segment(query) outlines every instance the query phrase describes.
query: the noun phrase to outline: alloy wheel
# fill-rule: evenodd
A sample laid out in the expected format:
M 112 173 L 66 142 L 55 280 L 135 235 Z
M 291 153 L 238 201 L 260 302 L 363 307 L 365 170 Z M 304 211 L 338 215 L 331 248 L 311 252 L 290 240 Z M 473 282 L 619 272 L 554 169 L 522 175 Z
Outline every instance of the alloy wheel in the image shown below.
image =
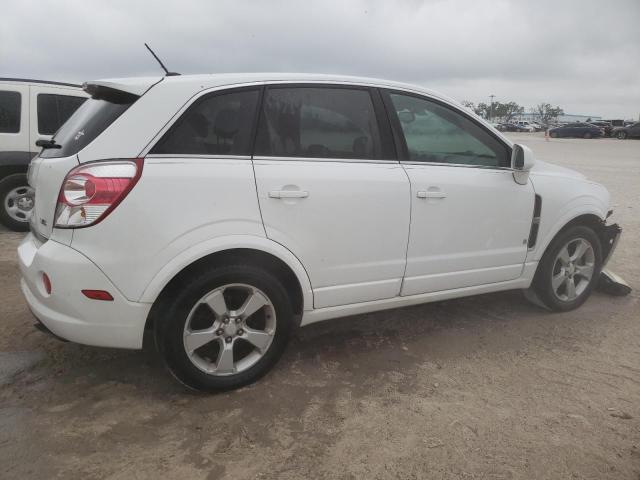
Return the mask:
M 4 201 L 4 208 L 8 215 L 14 220 L 20 222 L 27 222 L 28 220 L 34 205 L 34 193 L 33 189 L 27 186 L 19 186 L 9 191 L 6 195 Z
M 553 291 L 557 298 L 562 301 L 569 302 L 573 301 L 581 295 L 588 287 L 594 275 L 595 265 L 595 255 L 593 247 L 590 242 L 583 238 L 574 238 L 562 247 L 556 257 L 553 268 L 551 282 Z
M 195 366 L 209 375 L 226 376 L 243 372 L 255 365 L 265 354 L 273 341 L 276 328 L 276 317 L 273 303 L 262 291 L 250 285 L 244 284 L 226 284 L 204 295 L 195 305 L 190 312 L 185 323 L 183 334 L 183 345 L 188 358 Z

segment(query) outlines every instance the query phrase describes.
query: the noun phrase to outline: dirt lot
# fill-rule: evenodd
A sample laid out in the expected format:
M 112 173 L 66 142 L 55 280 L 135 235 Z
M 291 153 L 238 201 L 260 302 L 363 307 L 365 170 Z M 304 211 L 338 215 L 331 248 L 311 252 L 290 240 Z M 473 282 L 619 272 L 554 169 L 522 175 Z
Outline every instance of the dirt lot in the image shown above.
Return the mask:
M 518 292 L 494 294 L 337 320 L 302 329 L 273 373 L 255 385 L 233 393 L 209 396 L 188 393 L 169 377 L 153 353 L 108 350 L 61 343 L 32 329 L 32 319 L 18 288 L 18 272 L 14 251 L 22 236 L 1 231 L 0 242 L 0 478 L 129 479 L 139 478 L 230 479 L 255 478 L 442 479 L 640 479 L 640 311 L 637 291 L 622 299 L 596 294 L 579 311 L 552 315 L 526 303 Z M 547 142 L 538 134 L 513 136 L 528 145 L 542 158 L 576 169 L 607 185 L 612 193 L 616 219 L 626 231 L 610 266 L 637 288 L 640 283 L 640 141 L 594 140 L 554 140 Z

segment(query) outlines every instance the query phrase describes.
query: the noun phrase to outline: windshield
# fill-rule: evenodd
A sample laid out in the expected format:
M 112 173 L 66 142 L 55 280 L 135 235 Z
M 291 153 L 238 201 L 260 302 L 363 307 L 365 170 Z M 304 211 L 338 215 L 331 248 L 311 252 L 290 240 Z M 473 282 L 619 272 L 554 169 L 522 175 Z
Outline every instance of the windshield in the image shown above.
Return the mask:
M 40 155 L 41 158 L 58 158 L 71 156 L 76 154 L 98 136 L 133 104 L 138 97 L 118 91 L 118 94 L 94 96 L 83 103 L 53 136 L 53 141 L 61 148 L 51 148 L 43 149 Z

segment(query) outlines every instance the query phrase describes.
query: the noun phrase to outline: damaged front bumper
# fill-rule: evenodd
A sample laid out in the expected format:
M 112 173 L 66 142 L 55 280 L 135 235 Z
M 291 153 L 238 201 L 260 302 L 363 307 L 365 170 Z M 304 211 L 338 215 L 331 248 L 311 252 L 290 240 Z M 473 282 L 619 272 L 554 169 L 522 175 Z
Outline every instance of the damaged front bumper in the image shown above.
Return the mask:
M 602 226 L 598 233 L 600 237 L 601 241 L 603 258 L 602 269 L 597 286 L 598 290 L 611 295 L 618 296 L 623 296 L 628 295 L 631 291 L 631 287 L 618 275 L 605 268 L 612 255 L 616 248 L 620 238 L 622 231 L 621 227 L 617 224 L 613 224 Z

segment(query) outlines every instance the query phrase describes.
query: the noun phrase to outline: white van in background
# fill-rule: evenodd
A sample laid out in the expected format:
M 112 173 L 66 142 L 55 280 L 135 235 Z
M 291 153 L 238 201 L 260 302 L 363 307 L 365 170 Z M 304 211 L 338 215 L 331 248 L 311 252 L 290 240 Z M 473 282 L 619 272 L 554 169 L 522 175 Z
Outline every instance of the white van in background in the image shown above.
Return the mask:
M 85 100 L 87 96 L 78 85 L 48 81 L 6 78 L 0 78 L 0 223 L 15 231 L 27 231 L 30 212 L 33 207 L 33 191 L 28 187 L 26 174 L 30 160 L 41 150 L 35 145 L 38 140 L 48 140 Z

